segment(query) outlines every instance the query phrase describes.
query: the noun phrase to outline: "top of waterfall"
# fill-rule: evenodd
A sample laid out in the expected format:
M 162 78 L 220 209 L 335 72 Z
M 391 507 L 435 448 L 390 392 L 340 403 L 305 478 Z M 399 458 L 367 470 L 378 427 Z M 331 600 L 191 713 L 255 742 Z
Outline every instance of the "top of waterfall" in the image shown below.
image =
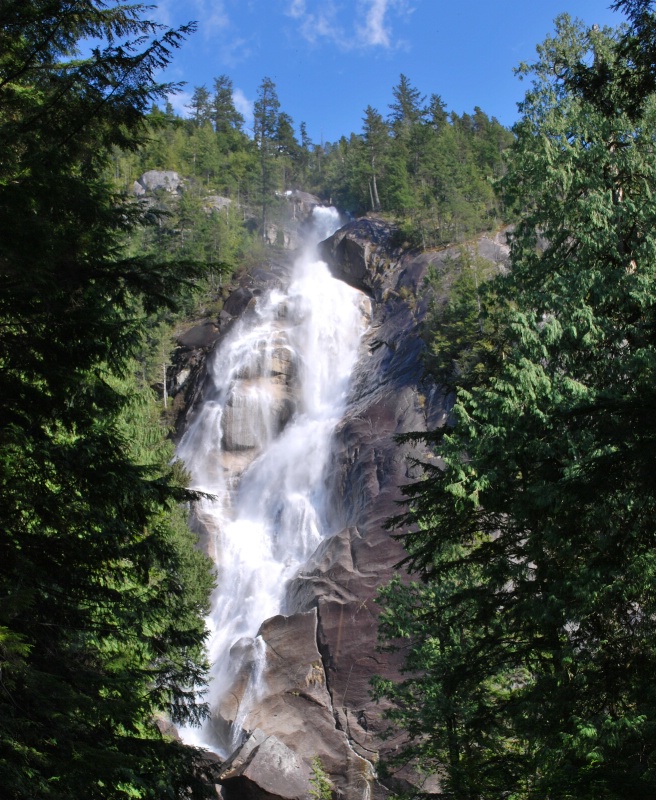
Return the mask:
M 343 225 L 344 221 L 339 211 L 333 206 L 315 206 L 312 210 L 312 217 L 313 227 L 317 241 L 321 241 L 329 237 Z

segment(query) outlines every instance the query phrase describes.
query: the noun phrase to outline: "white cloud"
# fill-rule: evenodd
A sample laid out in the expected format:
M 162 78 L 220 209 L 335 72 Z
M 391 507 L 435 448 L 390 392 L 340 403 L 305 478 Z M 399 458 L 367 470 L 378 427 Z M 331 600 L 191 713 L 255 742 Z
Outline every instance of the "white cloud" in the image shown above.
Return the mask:
M 173 12 L 172 7 L 174 3 L 174 0 L 159 0 L 159 2 L 154 6 L 150 12 L 154 20 L 164 25 L 171 26 L 173 18 Z
M 294 18 L 302 18 L 306 13 L 306 4 L 305 0 L 292 0 L 286 14 Z
M 234 68 L 240 63 L 244 61 L 252 55 L 253 50 L 249 43 L 252 40 L 237 37 L 229 38 L 225 37 L 217 45 L 217 53 L 221 62 L 230 68 Z
M 365 24 L 358 28 L 363 44 L 371 46 L 381 46 L 385 48 L 389 48 L 391 43 L 390 38 L 390 32 L 385 23 L 385 18 L 390 5 L 389 0 L 369 0 L 370 5 L 365 15 Z
M 341 29 L 337 24 L 333 15 L 329 11 L 328 13 L 320 12 L 319 14 L 313 15 L 307 15 L 302 24 L 300 29 L 303 36 L 309 43 L 314 43 L 321 39 L 325 39 L 339 43 L 345 40 Z
M 298 21 L 298 31 L 302 38 L 314 45 L 322 39 L 339 43 L 346 40 L 343 30 L 337 22 L 337 10 L 333 2 L 326 0 L 315 1 L 315 7 L 313 11 L 308 10 L 307 0 L 291 0 L 286 12 L 287 15 Z
M 229 26 L 230 22 L 224 6 L 223 0 L 194 0 L 193 4 L 196 11 L 199 32 L 207 39 L 212 37 Z
M 172 26 L 186 23 L 192 19 L 198 23 L 198 29 L 200 34 L 207 38 L 211 37 L 224 30 L 231 24 L 225 9 L 224 0 L 194 0 L 190 2 L 182 0 L 159 0 L 152 8 L 151 15 L 156 21 L 168 26 Z
M 236 88 L 233 92 L 232 97 L 236 110 L 241 113 L 245 120 L 245 127 L 248 129 L 252 129 L 253 123 L 253 115 L 254 105 L 253 101 L 249 100 L 240 88 Z
M 344 50 L 363 48 L 397 49 L 402 43 L 394 39 L 393 17 L 403 17 L 412 12 L 407 0 L 356 0 L 357 21 L 344 20 L 345 13 L 339 14 L 339 9 L 354 9 L 352 4 L 338 6 L 331 0 L 287 0 L 286 14 L 297 22 L 298 33 L 310 44 L 316 44 L 323 40 L 334 43 Z

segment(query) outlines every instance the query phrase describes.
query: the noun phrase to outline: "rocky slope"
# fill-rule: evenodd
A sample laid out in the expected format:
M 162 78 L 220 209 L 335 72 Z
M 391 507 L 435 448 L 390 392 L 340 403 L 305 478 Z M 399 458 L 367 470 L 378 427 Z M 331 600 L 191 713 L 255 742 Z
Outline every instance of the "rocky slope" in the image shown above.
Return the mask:
M 285 614 L 265 621 L 260 631 L 266 647 L 265 692 L 241 720 L 245 733 L 242 744 L 221 768 L 221 795 L 227 800 L 244 798 L 297 800 L 308 797 L 310 764 L 318 755 L 337 796 L 355 800 L 384 797 L 419 781 L 410 768 L 379 778 L 378 762 L 400 745 L 398 739 L 382 739 L 384 707 L 371 701 L 368 685 L 372 674 L 398 675 L 398 656 L 377 651 L 377 588 L 391 577 L 404 552 L 383 525 L 397 510 L 401 486 L 417 477 L 407 455 L 425 457 L 420 449 L 397 445 L 397 435 L 445 424 L 451 399 L 423 381 L 421 325 L 430 304 L 423 285 L 429 266 L 439 269 L 455 252 L 404 253 L 395 248 L 395 230 L 382 220 L 371 218 L 350 223 L 321 245 L 321 253 L 335 276 L 368 294 L 372 305 L 372 321 L 363 343 L 345 416 L 337 431 L 329 472 L 331 537 L 323 541 L 297 578 L 288 586 Z M 286 260 L 280 257 L 245 281 L 227 301 L 220 317 L 180 337 L 189 370 L 178 387 L 192 406 L 202 399 L 205 356 L 216 346 L 235 318 L 246 312 L 257 296 L 286 277 Z M 253 663 L 244 655 L 242 674 L 214 718 L 218 727 L 233 721 Z M 481 255 L 498 264 L 506 264 L 509 252 L 503 235 L 492 238 L 483 237 L 471 246 Z M 423 785 L 425 793 L 439 793 L 438 785 Z

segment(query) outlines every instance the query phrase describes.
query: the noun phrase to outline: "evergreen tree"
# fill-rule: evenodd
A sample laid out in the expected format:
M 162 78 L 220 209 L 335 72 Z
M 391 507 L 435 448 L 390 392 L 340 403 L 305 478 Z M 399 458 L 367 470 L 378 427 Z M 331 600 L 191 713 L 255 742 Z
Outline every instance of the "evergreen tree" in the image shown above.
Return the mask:
M 426 588 L 403 590 L 388 598 L 385 626 L 390 637 L 412 637 L 408 669 L 428 669 L 428 674 L 378 689 L 403 703 L 396 718 L 414 734 L 429 770 L 446 763 L 447 781 L 454 798 L 599 798 L 653 797 L 656 792 L 656 693 L 652 676 L 656 670 L 656 611 L 653 588 L 656 571 L 656 486 L 653 479 L 656 299 L 656 164 L 652 155 L 656 123 L 656 95 L 641 96 L 648 71 L 635 53 L 652 51 L 656 19 L 645 3 L 621 4 L 638 10 L 626 31 L 586 30 L 565 16 L 557 19 L 557 34 L 538 48 L 538 62 L 520 69 L 535 80 L 525 100 L 505 186 L 523 213 L 512 241 L 513 271 L 489 284 L 500 305 L 492 320 L 500 333 L 480 384 L 460 389 L 454 411 L 455 429 L 432 437 L 443 463 L 427 469 L 426 479 L 407 490 L 413 504 L 404 521 L 417 527 L 406 535 L 410 565 L 426 579 Z M 427 698 L 431 710 L 416 723 L 412 713 L 419 698 Z M 456 750 L 449 754 L 446 733 L 456 721 Z
M 299 130 L 300 134 L 300 146 L 298 152 L 299 175 L 301 182 L 301 184 L 304 188 L 307 178 L 307 174 L 310 162 L 312 143 L 307 131 L 306 123 L 301 121 Z
M 372 210 L 380 210 L 381 206 L 378 183 L 383 170 L 384 159 L 389 146 L 389 129 L 382 116 L 374 107 L 368 106 L 365 110 L 365 116 L 363 120 L 363 139 L 368 158 L 369 176 L 368 181 Z
M 147 257 L 126 257 L 125 234 L 147 221 L 138 205 L 115 192 L 108 181 L 114 150 L 134 150 L 147 135 L 146 112 L 173 87 L 155 84 L 154 76 L 191 28 L 168 30 L 142 18 L 142 8 L 123 3 L 7 0 L 0 8 L 0 254 L 0 510 L 4 527 L 0 551 L 0 794 L 7 799 L 146 798 L 201 796 L 210 790 L 194 775 L 195 752 L 161 736 L 155 718 L 168 713 L 176 722 L 194 722 L 205 713 L 197 693 L 206 678 L 202 651 L 209 573 L 180 519 L 176 504 L 188 498 L 169 466 L 158 427 L 148 423 L 135 393 L 132 358 L 140 351 L 146 313 L 175 304 L 182 284 L 194 278 L 193 264 L 159 264 Z M 91 39 L 96 44 L 86 58 L 76 51 L 79 42 Z
M 212 110 L 210 102 L 210 94 L 208 90 L 204 85 L 199 87 L 195 87 L 192 97 L 188 106 L 191 113 L 191 118 L 195 127 L 199 128 L 209 123 L 212 117 Z
M 282 162 L 282 167 L 283 177 L 282 182 L 284 190 L 291 185 L 298 173 L 300 151 L 300 147 L 296 139 L 294 131 L 292 118 L 284 112 L 281 112 L 278 117 L 275 134 L 275 143 L 278 157 Z
M 442 99 L 438 94 L 432 94 L 430 100 L 427 112 L 429 116 L 429 123 L 438 133 L 448 122 L 448 113 L 446 110 L 446 105 Z
M 266 76 L 258 89 L 258 95 L 254 105 L 254 139 L 259 150 L 260 170 L 260 200 L 262 212 L 262 230 L 266 230 L 267 208 L 271 205 L 273 190 L 277 187 L 275 156 L 275 143 L 278 124 L 278 116 L 280 105 L 275 84 Z
M 426 98 L 416 88 L 411 85 L 407 76 L 401 73 L 398 85 L 391 90 L 395 100 L 389 107 L 391 111 L 390 120 L 393 127 L 397 130 L 409 129 L 421 122 L 425 113 L 423 105 Z
M 210 116 L 216 132 L 224 135 L 228 134 L 232 131 L 241 131 L 244 123 L 244 117 L 235 109 L 233 98 L 233 82 L 227 75 L 222 75 L 214 79 L 214 92 L 211 102 L 211 111 Z

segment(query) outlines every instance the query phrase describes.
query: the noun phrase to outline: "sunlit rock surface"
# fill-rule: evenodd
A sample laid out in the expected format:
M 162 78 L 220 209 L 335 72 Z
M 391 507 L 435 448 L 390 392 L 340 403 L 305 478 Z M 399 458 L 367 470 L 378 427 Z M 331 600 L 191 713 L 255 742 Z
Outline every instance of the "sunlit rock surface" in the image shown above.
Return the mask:
M 172 170 L 149 170 L 141 175 L 139 179 L 133 183 L 132 191 L 135 196 L 140 196 L 158 191 L 165 191 L 172 194 L 177 193 L 181 191 L 183 182 L 179 174 Z

